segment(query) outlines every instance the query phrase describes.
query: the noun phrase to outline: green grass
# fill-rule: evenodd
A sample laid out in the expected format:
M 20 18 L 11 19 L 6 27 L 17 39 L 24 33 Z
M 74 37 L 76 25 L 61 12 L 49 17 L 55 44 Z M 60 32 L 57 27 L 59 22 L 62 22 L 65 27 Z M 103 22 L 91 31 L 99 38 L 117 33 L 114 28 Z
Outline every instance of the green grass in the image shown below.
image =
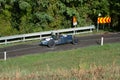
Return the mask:
M 109 75 L 113 76 L 113 80 L 115 80 L 119 78 L 119 72 L 116 71 L 120 70 L 120 49 L 120 43 L 116 43 L 114 44 L 107 44 L 103 46 L 92 46 L 85 48 L 75 49 L 66 51 L 56 52 L 48 52 L 44 54 L 37 54 L 24 56 L 13 58 L 7 59 L 6 61 L 2 60 L 0 60 L 0 79 L 3 80 L 4 80 L 3 77 L 6 78 L 6 76 L 7 76 L 9 80 L 33 80 L 37 80 L 41 79 L 40 75 L 41 77 L 42 75 L 42 79 L 45 78 L 44 80 L 48 79 L 51 80 L 57 80 L 50 77 L 53 76 L 55 79 L 57 75 L 61 75 L 56 78 L 62 79 L 61 78 L 62 75 L 62 78 L 66 78 L 61 80 L 66 80 L 67 77 L 67 80 L 70 76 L 70 79 L 68 80 L 77 80 L 76 77 L 78 78 L 82 73 L 83 77 L 84 78 L 86 78 L 84 74 L 88 75 L 87 77 L 94 73 L 95 72 L 97 73 L 97 77 L 96 75 L 90 78 L 98 77 L 98 73 L 102 78 L 101 73 L 106 74 L 108 74 L 103 76 L 105 76 L 105 79 L 102 80 L 108 80 L 109 80 L 109 76 L 108 79 L 106 79 L 106 77 L 108 75 Z M 38 79 L 31 79 L 32 77 L 33 76 L 36 78 L 40 78 Z M 99 72 L 102 70 L 103 72 L 100 73 Z M 20 79 L 16 79 L 18 76 Z M 93 79 L 87 79 L 90 80 L 95 80 Z M 114 64 L 116 65 L 118 66 L 114 66 Z M 28 79 L 26 79 L 27 76 Z M 84 80 L 86 80 L 85 79 L 81 79 Z M 24 79 L 23 79 L 22 78 L 26 78 Z M 97 79 L 100 80 L 102 79 Z M 92 65 L 92 69 L 91 67 Z M 12 78 L 16 78 L 14 79 Z M 87 70 L 89 71 L 86 71 Z M 23 76 L 25 77 L 22 77 Z M 116 76 L 118 77 L 115 77 Z
M 102 46 L 93 46 L 85 48 L 71 50 L 59 52 L 50 52 L 43 54 L 41 54 L 29 55 L 15 58 L 7 59 L 7 61 L 5 61 L 1 60 L 0 63 L 0 67 L 2 72 L 6 70 L 7 69 L 12 70 L 9 68 L 15 69 L 13 68 L 29 69 L 27 70 L 37 69 L 39 67 L 42 69 L 47 69 L 45 68 L 49 66 L 52 69 L 62 68 L 69 69 L 77 67 L 79 67 L 90 68 L 88 67 L 92 64 L 101 65 L 105 66 L 103 65 L 112 64 L 114 62 L 119 65 L 120 63 L 120 43 L 116 43 L 118 44 L 109 44 Z
M 12 46 L 24 44 L 29 44 L 38 43 L 39 45 L 40 40 L 32 40 L 30 41 L 24 41 L 13 43 L 4 44 L 0 44 L 0 48 L 3 48 Z

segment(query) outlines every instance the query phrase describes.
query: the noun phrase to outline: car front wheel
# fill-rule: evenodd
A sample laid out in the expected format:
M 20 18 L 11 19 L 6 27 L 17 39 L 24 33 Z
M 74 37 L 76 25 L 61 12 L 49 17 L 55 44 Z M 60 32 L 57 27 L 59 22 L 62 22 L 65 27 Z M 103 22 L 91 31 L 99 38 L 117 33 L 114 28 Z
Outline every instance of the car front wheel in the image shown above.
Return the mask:
M 48 47 L 50 47 L 50 48 L 55 46 L 55 42 L 52 38 L 49 42 L 48 40 Z

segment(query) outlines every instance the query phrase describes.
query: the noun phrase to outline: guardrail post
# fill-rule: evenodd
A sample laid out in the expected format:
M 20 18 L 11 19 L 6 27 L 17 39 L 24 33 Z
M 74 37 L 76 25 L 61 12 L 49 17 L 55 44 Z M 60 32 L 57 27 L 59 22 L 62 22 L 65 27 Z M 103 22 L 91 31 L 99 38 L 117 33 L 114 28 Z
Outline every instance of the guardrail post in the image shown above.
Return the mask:
M 103 42 L 104 38 L 102 36 L 101 38 L 101 46 L 103 46 Z
M 23 41 L 25 41 L 25 37 L 23 37 Z
M 73 34 L 75 35 L 76 34 L 76 30 L 74 28 Z
M 5 39 L 5 44 L 7 44 L 7 39 Z
M 42 37 L 40 34 L 40 41 Z
M 7 53 L 5 49 L 4 54 L 4 58 L 5 62 L 7 58 L 6 56 L 8 55 L 6 55 Z
M 90 29 L 90 32 L 92 32 L 92 29 Z

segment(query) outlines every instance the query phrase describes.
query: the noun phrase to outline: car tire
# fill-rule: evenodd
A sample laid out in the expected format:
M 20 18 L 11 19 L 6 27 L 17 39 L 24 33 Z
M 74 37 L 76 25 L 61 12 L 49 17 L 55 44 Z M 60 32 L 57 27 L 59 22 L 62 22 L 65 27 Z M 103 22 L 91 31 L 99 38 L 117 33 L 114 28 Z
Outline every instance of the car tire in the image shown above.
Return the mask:
M 73 44 L 75 45 L 78 44 L 78 38 L 75 38 L 74 36 L 72 43 Z
M 55 42 L 52 38 L 49 42 L 48 40 L 48 45 L 46 46 L 51 47 L 49 48 L 55 47 Z

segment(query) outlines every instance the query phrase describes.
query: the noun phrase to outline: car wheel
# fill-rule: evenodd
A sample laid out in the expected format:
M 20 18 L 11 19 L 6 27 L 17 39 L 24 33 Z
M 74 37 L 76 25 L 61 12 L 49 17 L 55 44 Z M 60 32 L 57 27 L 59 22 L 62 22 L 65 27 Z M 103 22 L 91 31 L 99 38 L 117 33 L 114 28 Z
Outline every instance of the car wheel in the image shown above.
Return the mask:
M 50 47 L 50 48 L 55 46 L 55 42 L 52 38 L 49 42 L 48 40 L 48 47 Z
M 73 38 L 73 39 L 72 43 L 76 45 L 78 42 L 78 38 Z

